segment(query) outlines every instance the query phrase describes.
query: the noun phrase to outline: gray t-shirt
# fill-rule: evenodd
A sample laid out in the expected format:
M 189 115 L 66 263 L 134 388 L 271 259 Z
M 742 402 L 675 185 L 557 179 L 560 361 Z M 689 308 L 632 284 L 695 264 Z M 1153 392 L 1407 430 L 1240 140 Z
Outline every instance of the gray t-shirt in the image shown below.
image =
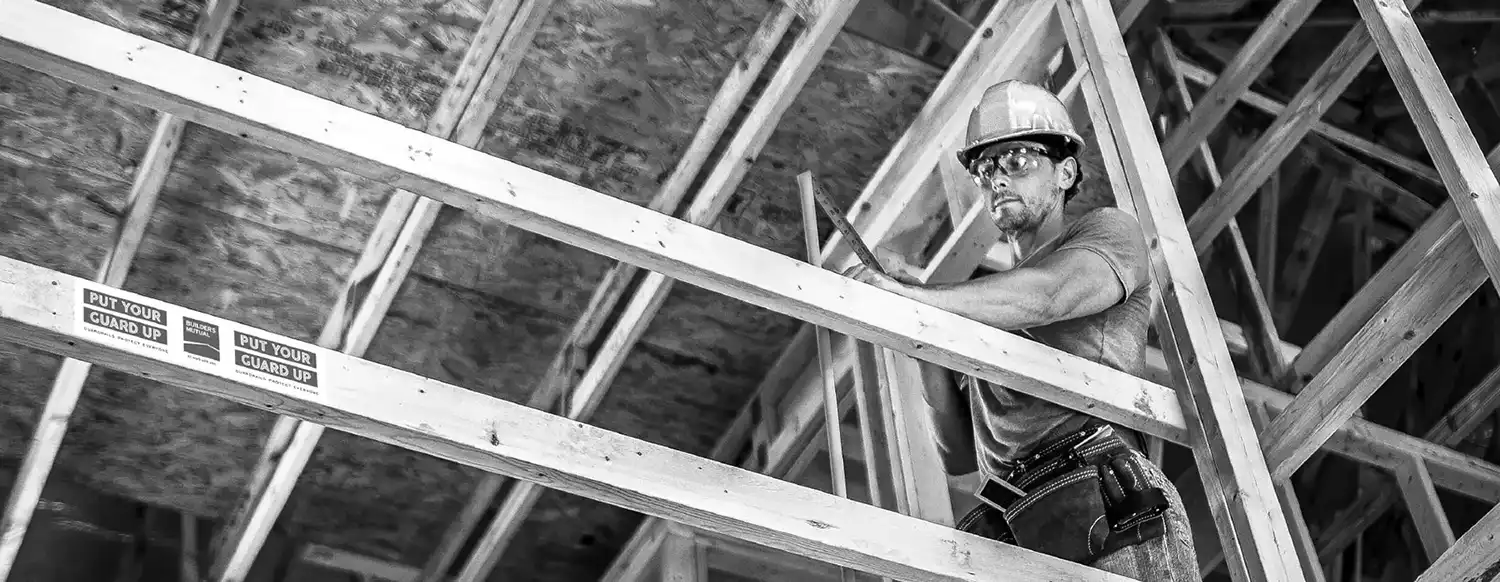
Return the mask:
M 1137 376 L 1144 367 L 1145 340 L 1152 313 L 1150 259 L 1136 219 L 1116 207 L 1102 207 L 1083 214 L 1064 228 L 1064 232 L 1015 267 L 1019 268 L 1064 249 L 1080 249 L 1097 254 L 1110 266 L 1114 276 L 1094 283 L 1100 285 L 1121 285 L 1125 294 L 1119 303 L 1093 314 L 1026 330 L 1035 341 Z M 1054 437 L 1082 428 L 1089 417 L 1084 413 L 966 375 L 959 375 L 959 387 L 968 404 L 980 463 L 987 471 L 996 472 L 997 461 L 1023 458 L 1038 445 Z

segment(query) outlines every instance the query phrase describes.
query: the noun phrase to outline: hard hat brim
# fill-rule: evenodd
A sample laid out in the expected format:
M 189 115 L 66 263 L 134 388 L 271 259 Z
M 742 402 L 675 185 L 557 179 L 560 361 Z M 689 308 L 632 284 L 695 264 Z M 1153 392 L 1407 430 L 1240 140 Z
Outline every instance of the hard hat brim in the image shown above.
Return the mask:
M 1063 139 L 1067 148 L 1066 155 L 1071 156 L 1077 156 L 1083 149 L 1083 141 L 1080 136 L 1075 133 L 1048 129 L 1029 129 L 980 138 L 968 144 L 956 153 L 961 166 L 967 169 L 973 160 L 973 156 L 982 149 L 1001 142 L 1022 139 L 1029 137 L 1043 136 Z

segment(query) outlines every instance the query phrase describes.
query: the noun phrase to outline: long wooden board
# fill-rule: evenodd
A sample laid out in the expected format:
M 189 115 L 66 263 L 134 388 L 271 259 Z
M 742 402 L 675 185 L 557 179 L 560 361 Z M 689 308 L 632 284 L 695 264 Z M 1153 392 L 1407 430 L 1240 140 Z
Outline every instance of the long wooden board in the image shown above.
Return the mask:
M 831 563 L 903 580 L 979 582 L 1004 571 L 1018 579 L 1120 581 L 1124 578 L 1002 544 L 587 425 L 276 334 L 5 257 L 0 257 L 0 339 L 87 361 L 182 388 L 317 423 L 363 437 Z M 185 350 L 184 325 L 202 337 L 212 330 L 222 349 L 218 359 L 195 355 Z M 153 314 L 167 325 L 151 326 L 132 314 Z M 292 355 L 297 367 L 277 355 Z

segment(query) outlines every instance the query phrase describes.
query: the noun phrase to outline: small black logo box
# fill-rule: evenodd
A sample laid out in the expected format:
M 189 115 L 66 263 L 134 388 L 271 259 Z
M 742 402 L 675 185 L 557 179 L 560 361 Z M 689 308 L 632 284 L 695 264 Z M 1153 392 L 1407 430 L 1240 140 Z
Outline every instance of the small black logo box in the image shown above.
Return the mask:
M 167 345 L 166 314 L 163 310 L 131 301 L 125 298 L 86 288 L 84 292 L 84 321 L 92 326 L 131 336 L 135 338 L 163 346 Z
M 235 364 L 239 367 L 274 376 L 314 388 L 318 387 L 317 364 L 316 356 L 313 352 L 240 331 L 235 330 Z
M 218 362 L 221 356 L 220 345 L 220 329 L 218 325 L 212 323 L 204 322 L 185 316 L 182 319 L 182 333 L 183 349 L 186 353 Z

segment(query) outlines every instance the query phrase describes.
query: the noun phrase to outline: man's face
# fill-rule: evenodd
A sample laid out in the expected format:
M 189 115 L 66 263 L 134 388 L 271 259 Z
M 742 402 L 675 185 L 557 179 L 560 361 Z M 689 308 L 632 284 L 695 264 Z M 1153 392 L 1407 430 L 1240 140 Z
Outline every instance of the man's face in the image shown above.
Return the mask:
M 1021 140 L 997 143 L 982 151 L 971 166 L 971 174 L 979 185 L 987 190 L 990 216 L 992 220 L 1002 232 L 1018 232 L 1037 228 L 1052 210 L 1056 209 L 1062 202 L 1062 193 L 1066 186 L 1071 185 L 1076 175 L 1076 160 L 1070 158 L 1060 161 L 1041 143 Z

